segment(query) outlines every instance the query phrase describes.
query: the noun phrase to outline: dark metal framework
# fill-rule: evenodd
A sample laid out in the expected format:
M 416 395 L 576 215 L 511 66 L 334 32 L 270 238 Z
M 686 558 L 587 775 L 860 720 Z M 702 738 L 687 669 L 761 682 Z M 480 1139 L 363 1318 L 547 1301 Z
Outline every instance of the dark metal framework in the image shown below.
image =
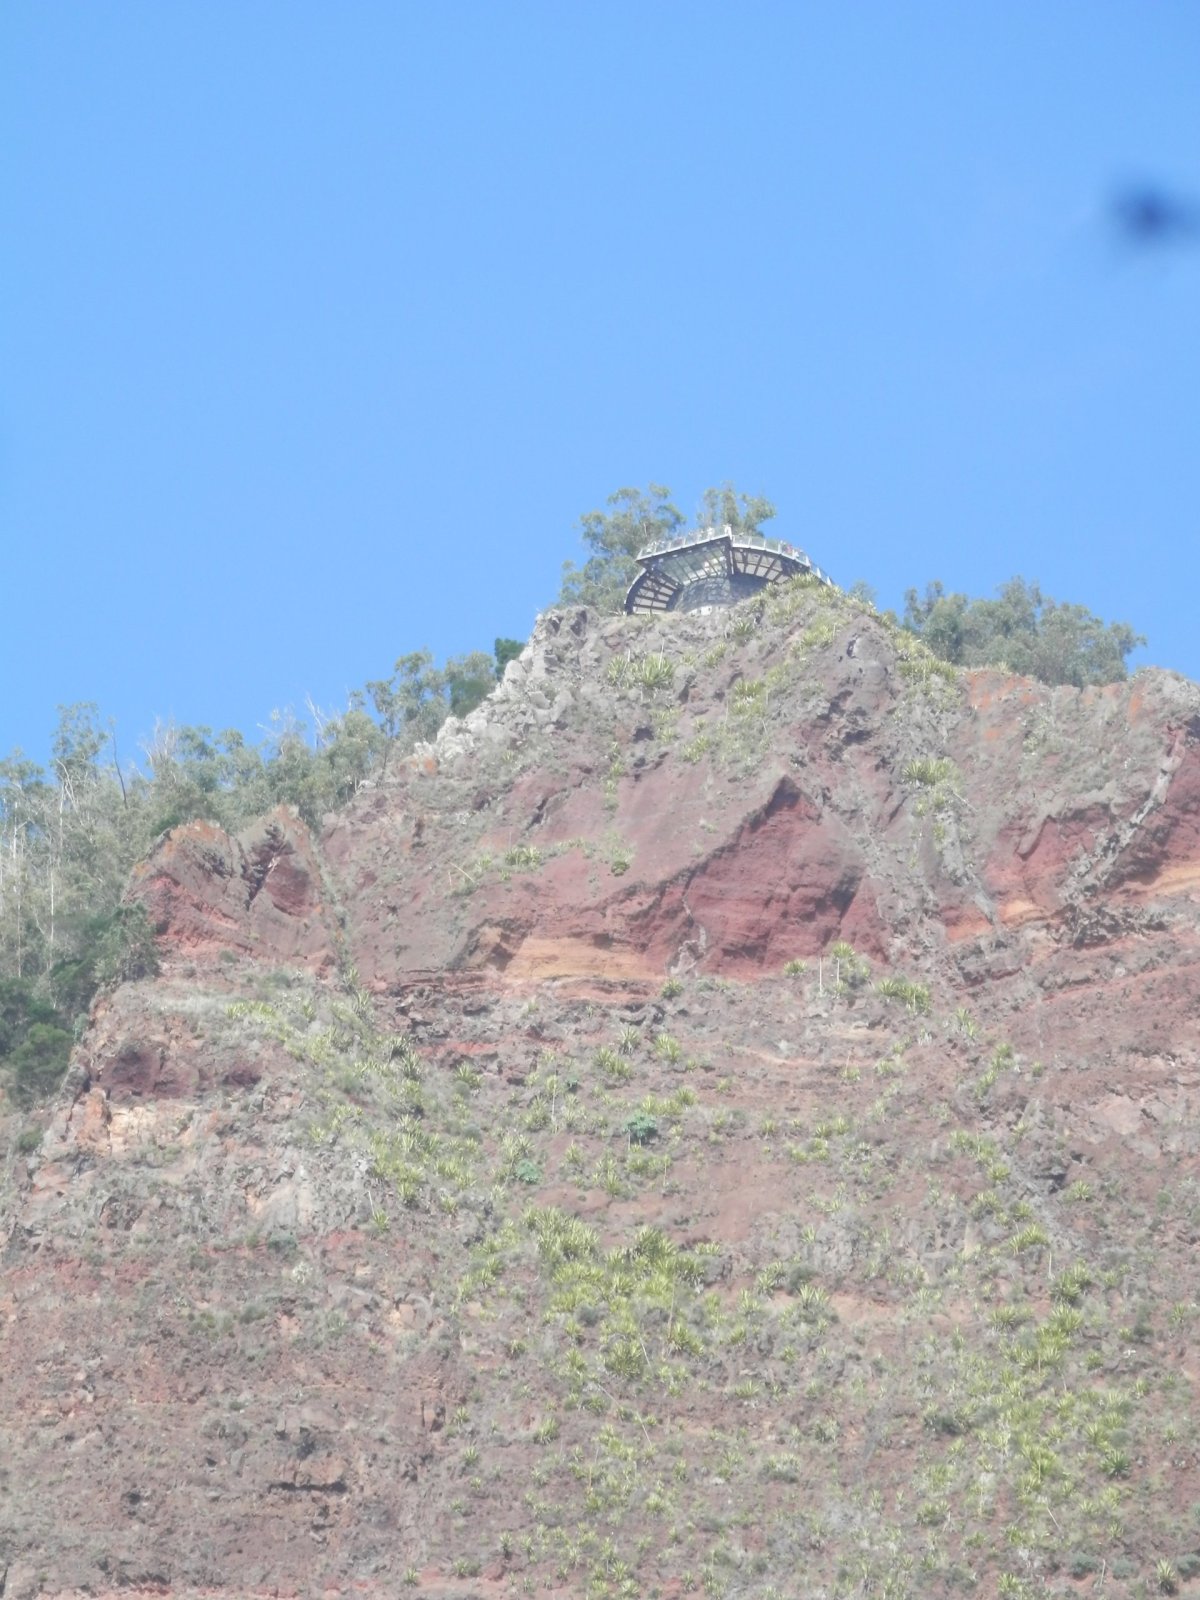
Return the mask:
M 630 586 L 625 601 L 625 612 L 694 611 L 720 605 L 730 605 L 781 579 L 807 573 L 826 583 L 833 582 L 803 551 L 786 542 L 737 531 L 727 525 L 721 530 L 706 528 L 648 546 L 636 556 L 643 569 Z

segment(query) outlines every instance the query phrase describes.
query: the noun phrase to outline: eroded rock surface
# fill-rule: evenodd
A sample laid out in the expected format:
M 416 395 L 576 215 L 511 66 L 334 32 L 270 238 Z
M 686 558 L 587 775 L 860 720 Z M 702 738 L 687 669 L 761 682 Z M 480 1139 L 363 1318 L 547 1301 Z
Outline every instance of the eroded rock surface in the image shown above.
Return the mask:
M 318 856 L 307 829 L 282 807 L 235 838 L 213 823 L 197 822 L 172 830 L 136 872 L 130 895 L 145 904 L 165 956 L 172 960 L 252 955 L 261 962 L 300 963 L 319 973 L 331 970 L 337 963 Z
M 196 823 L 165 838 L 131 885 L 157 928 L 162 973 L 101 997 L 37 1148 L 11 1117 L 0 1294 L 0 1593 L 55 1595 L 394 1595 L 410 1582 L 439 1595 L 727 1594 L 814 1593 L 1076 1593 L 1083 1580 L 1185 1586 L 1200 1569 L 1193 1343 L 1198 1294 L 1200 689 L 1167 672 L 1081 693 L 988 672 L 945 675 L 897 632 L 848 602 L 797 586 L 762 605 L 704 617 L 596 619 L 583 611 L 548 614 L 492 699 L 329 820 L 318 840 L 283 810 L 237 838 Z

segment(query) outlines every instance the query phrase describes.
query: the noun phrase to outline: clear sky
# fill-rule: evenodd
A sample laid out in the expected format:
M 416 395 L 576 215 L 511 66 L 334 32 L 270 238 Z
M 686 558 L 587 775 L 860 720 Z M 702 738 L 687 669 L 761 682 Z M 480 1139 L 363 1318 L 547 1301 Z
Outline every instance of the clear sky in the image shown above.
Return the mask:
M 1200 246 L 1135 250 L 1115 237 L 1107 207 L 1120 185 L 1144 179 L 1200 197 L 1200 10 L 1192 0 L 775 0 L 422 0 L 141 0 L 7 0 L 0 23 L 0 582 L 1 745 L 44 755 L 57 703 L 91 698 L 115 718 L 129 750 L 163 717 L 253 731 L 276 708 L 311 698 L 330 709 L 405 651 L 427 644 L 439 656 L 526 634 L 577 547 L 577 518 L 623 484 L 667 483 L 689 513 L 707 485 L 729 479 L 778 503 L 775 525 L 845 583 L 865 577 L 888 605 L 929 579 L 984 594 L 1017 572 L 1150 636 L 1144 659 L 1200 677 Z

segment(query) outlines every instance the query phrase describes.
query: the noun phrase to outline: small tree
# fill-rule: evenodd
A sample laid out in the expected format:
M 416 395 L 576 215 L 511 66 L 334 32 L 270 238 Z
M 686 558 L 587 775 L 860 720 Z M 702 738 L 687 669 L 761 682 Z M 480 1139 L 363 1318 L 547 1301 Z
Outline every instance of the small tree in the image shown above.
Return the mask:
M 762 532 L 762 524 L 775 516 L 776 508 L 770 500 L 761 496 L 749 496 L 739 493 L 730 482 L 726 482 L 719 486 L 707 489 L 702 496 L 698 512 L 698 521 L 701 526 L 719 528 L 729 525 L 735 533 L 758 534 Z
M 593 552 L 581 568 L 565 562 L 559 605 L 585 604 L 604 612 L 620 612 L 626 592 L 639 569 L 634 558 L 645 545 L 673 535 L 683 525 L 683 516 L 671 501 L 669 488 L 652 483 L 645 492 L 624 487 L 608 498 L 609 511 L 590 511 L 579 520 L 583 543 Z
M 495 676 L 497 680 L 503 679 L 506 667 L 513 660 L 517 659 L 525 648 L 522 641 L 510 638 L 497 637 L 494 643 Z
M 457 717 L 464 717 L 477 707 L 496 686 L 496 660 L 480 650 L 451 658 L 447 661 L 444 671 L 449 713 Z
M 406 746 L 434 737 L 446 714 L 446 685 L 444 673 L 435 668 L 432 655 L 427 649 L 404 655 L 397 660 L 392 674 L 388 679 L 368 681 L 365 687 L 387 742 L 384 749 L 383 764 L 386 769 L 388 749 L 396 740 L 403 740 Z

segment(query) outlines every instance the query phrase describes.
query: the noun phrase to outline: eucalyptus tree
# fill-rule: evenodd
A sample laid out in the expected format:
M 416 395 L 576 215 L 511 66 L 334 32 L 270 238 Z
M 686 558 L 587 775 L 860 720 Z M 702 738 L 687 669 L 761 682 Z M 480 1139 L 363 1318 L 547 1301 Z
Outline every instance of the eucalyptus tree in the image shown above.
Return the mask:
M 1068 684 L 1080 687 L 1117 681 L 1128 676 L 1127 657 L 1146 640 L 1125 622 L 1107 623 L 1080 604 L 1059 602 L 1043 594 L 1038 584 L 1016 576 L 999 589 L 994 599 L 972 598 L 962 593 L 947 593 L 940 581 L 928 584 L 922 597 L 915 588 L 906 592 L 905 627 L 919 635 L 935 654 L 958 666 L 1000 665 L 1050 684 Z
M 558 604 L 584 604 L 605 612 L 620 612 L 627 589 L 639 570 L 635 558 L 638 551 L 656 540 L 673 536 L 684 524 L 683 515 L 671 501 L 668 487 L 651 483 L 645 491 L 623 487 L 607 498 L 608 511 L 594 510 L 580 517 L 580 538 L 591 553 L 581 568 L 568 561 L 564 563 L 562 584 Z

